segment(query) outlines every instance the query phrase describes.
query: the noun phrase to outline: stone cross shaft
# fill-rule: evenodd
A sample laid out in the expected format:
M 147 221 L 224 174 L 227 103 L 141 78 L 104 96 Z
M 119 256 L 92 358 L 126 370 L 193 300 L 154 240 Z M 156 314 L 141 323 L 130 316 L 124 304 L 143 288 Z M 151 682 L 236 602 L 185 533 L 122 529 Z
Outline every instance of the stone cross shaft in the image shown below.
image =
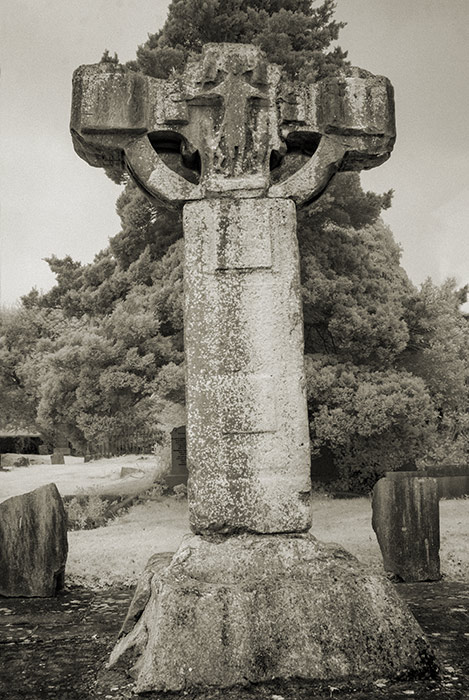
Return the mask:
M 317 198 L 337 171 L 376 167 L 390 156 L 395 136 L 392 87 L 387 79 L 357 70 L 309 85 L 284 81 L 279 67 L 268 64 L 262 52 L 252 45 L 208 44 L 202 54 L 190 59 L 183 73 L 162 81 L 107 63 L 79 67 L 74 76 L 71 130 L 77 153 L 93 166 L 124 166 L 140 187 L 155 201 L 183 207 L 185 247 L 184 284 L 187 420 L 187 450 L 191 528 L 197 533 L 298 532 L 310 528 L 310 468 L 308 424 L 303 367 L 303 330 L 295 208 Z

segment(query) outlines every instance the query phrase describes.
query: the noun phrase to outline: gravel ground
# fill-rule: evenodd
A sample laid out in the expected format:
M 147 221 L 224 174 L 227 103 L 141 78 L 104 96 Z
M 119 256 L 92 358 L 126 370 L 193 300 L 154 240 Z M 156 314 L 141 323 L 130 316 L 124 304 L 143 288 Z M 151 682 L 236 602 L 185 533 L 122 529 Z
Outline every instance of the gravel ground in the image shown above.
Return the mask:
M 53 599 L 0 599 L 0 698 L 8 700 L 152 700 L 162 698 L 160 694 L 152 693 L 137 697 L 133 692 L 132 680 L 119 672 L 105 670 L 105 665 L 133 593 L 128 589 L 113 588 L 100 591 L 72 588 Z M 334 682 L 315 684 L 300 681 L 278 682 L 220 691 L 204 691 L 170 694 L 171 700 L 324 700 L 332 698 L 339 700 L 396 700 L 411 697 L 421 700 L 466 700 L 469 696 L 469 584 L 441 582 L 428 584 L 399 584 L 396 590 L 409 604 L 441 659 L 442 673 L 438 679 L 403 680 L 396 682 L 385 678 L 366 686 L 356 682 Z

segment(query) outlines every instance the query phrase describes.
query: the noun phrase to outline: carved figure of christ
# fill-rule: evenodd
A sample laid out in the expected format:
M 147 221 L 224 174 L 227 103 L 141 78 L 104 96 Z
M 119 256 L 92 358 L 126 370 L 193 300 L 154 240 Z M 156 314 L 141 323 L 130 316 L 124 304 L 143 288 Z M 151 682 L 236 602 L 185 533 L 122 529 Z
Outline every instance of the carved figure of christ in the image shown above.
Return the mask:
M 225 170 L 228 176 L 243 176 L 243 164 L 246 153 L 246 129 L 248 122 L 248 117 L 247 113 L 250 99 L 255 99 L 267 101 L 267 95 L 249 84 L 240 72 L 239 66 L 237 66 L 239 72 L 234 71 L 228 74 L 223 82 L 219 85 L 197 95 L 189 102 L 197 102 L 201 104 L 204 98 L 210 105 L 210 99 L 223 99 L 223 117 L 221 127 L 217 134 L 213 149 L 221 168 Z

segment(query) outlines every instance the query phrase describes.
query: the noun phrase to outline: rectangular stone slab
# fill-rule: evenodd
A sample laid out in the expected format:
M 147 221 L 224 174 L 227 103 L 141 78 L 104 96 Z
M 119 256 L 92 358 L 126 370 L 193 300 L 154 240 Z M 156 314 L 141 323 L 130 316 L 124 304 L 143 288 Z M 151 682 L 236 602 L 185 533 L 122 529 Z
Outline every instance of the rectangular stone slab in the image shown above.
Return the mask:
M 218 199 L 185 204 L 184 209 L 185 260 L 184 274 L 185 298 L 185 346 L 187 370 L 187 449 L 189 473 L 190 525 L 196 533 L 247 531 L 264 533 L 299 531 L 310 528 L 310 470 L 309 439 L 303 368 L 303 333 L 295 207 L 292 201 L 276 199 Z
M 0 504 L 0 596 L 11 597 L 52 597 L 63 588 L 65 567 L 68 552 L 67 533 L 67 519 L 62 500 L 55 484 L 50 483 L 27 493 L 12 497 Z
M 421 472 L 389 472 L 374 485 L 372 505 L 373 512 L 372 525 L 377 537 L 383 558 L 383 564 L 386 571 L 395 575 L 405 582 L 413 582 L 439 580 L 440 574 L 439 548 L 440 544 L 439 521 L 439 503 L 436 479 L 427 476 Z

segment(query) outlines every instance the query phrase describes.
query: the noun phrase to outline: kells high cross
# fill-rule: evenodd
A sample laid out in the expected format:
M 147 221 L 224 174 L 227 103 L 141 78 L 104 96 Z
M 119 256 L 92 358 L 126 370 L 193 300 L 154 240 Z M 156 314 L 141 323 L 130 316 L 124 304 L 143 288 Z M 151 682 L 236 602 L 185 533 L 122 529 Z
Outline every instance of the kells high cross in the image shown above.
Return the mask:
M 93 166 L 123 166 L 152 200 L 184 208 L 184 311 L 190 524 L 195 535 L 185 540 L 165 572 L 153 575 L 150 599 L 134 629 L 118 644 L 112 660 L 133 649 L 138 690 L 173 690 L 194 686 L 226 686 L 278 677 L 319 678 L 367 674 L 386 675 L 422 666 L 420 630 L 385 582 L 365 577 L 360 565 L 340 549 L 323 548 L 307 532 L 311 526 L 309 437 L 303 364 L 303 329 L 295 207 L 317 199 L 336 172 L 374 167 L 389 158 L 395 137 L 392 87 L 387 79 L 357 70 L 313 84 L 286 82 L 278 66 L 269 65 L 260 49 L 250 45 L 210 44 L 188 62 L 184 71 L 165 80 L 154 79 L 109 63 L 81 67 L 75 72 L 71 128 L 76 152 Z

